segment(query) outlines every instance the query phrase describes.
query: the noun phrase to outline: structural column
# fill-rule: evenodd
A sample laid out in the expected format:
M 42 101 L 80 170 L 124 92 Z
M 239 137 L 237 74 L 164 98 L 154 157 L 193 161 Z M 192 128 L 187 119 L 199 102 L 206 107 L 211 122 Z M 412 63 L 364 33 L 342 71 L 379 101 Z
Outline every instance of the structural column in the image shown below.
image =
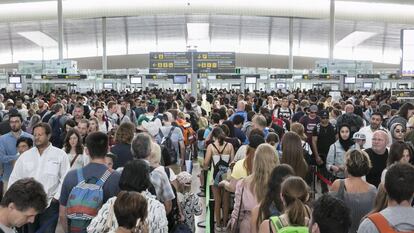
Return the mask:
M 289 18 L 289 68 L 289 72 L 292 73 L 293 71 L 293 18 L 291 18 L 293 17 Z
M 197 51 L 192 49 L 191 52 L 192 65 L 191 82 L 191 95 L 196 98 L 197 98 L 198 90 L 197 84 L 198 78 L 198 74 L 196 73 L 194 73 L 194 52 Z
M 58 34 L 59 32 L 58 41 L 59 59 L 60 60 L 62 61 L 63 59 L 63 9 L 62 0 L 58 0 Z
M 106 18 L 107 17 L 103 17 L 102 20 L 102 50 L 103 48 L 102 55 L 102 70 L 104 74 L 107 72 L 107 45 L 106 41 L 107 37 L 107 30 L 106 23 L 107 25 Z
M 335 0 L 330 0 L 330 27 L 329 36 L 330 34 L 329 43 L 329 61 L 330 65 L 333 61 L 334 59 L 335 38 Z

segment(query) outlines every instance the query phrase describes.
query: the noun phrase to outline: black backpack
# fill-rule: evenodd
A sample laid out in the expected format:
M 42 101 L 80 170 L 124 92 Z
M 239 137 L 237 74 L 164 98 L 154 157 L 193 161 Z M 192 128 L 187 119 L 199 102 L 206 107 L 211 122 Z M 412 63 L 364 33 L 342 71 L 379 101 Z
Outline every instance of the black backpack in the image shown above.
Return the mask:
M 52 134 L 50 140 L 53 146 L 58 147 L 56 148 L 61 148 L 63 147 L 63 143 L 61 139 L 61 136 L 63 132 L 63 128 L 60 123 L 60 120 L 62 116 L 57 116 L 59 117 L 54 117 L 51 122 Z
M 172 126 L 169 132 L 167 137 L 164 137 L 163 133 L 162 132 L 160 128 L 159 133 L 159 134 L 161 138 L 161 142 L 160 146 L 161 148 L 161 152 L 162 158 L 164 162 L 164 166 L 168 166 L 176 163 L 177 161 L 177 154 L 173 143 L 171 139 L 171 136 L 175 128 L 175 126 Z

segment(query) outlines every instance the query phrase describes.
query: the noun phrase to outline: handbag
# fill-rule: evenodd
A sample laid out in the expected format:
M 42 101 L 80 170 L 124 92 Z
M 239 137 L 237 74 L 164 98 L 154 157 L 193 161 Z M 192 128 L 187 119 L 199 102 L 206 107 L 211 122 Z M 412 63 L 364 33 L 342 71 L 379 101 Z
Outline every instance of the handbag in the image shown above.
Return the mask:
M 240 224 L 239 219 L 240 221 L 240 215 L 242 211 L 241 208 L 242 208 L 243 200 L 243 196 L 245 185 L 244 187 L 244 182 L 242 181 L 243 186 L 240 200 L 239 210 L 235 225 L 235 226 L 232 227 L 231 232 L 232 233 L 238 233 L 240 230 Z

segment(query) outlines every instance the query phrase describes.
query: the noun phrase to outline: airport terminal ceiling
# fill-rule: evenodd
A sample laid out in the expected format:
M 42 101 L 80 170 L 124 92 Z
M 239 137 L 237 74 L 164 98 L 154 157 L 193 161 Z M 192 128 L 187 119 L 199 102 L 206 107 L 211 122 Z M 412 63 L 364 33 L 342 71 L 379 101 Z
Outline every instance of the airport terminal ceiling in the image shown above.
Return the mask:
M 289 52 L 289 18 L 285 17 L 252 16 L 246 15 L 194 14 L 179 14 L 175 15 L 156 14 L 152 15 L 112 17 L 107 18 L 107 55 L 144 54 L 155 51 L 186 51 L 188 45 L 197 46 L 197 51 L 229 51 L 238 53 L 282 55 L 286 56 Z M 401 29 L 414 28 L 414 24 L 405 24 L 377 21 L 345 20 L 337 19 L 335 36 L 336 40 L 335 59 L 366 60 L 397 65 L 400 61 L 400 37 Z M 0 64 L 16 63 L 20 60 L 40 60 L 57 59 L 58 51 L 57 45 L 58 35 L 58 26 L 57 19 L 49 20 L 21 21 L 0 23 Z M 64 19 L 64 58 L 96 57 L 102 55 L 102 18 L 76 19 Z M 293 56 L 326 58 L 328 54 L 329 34 L 329 19 L 294 18 L 293 23 L 294 33 Z M 46 46 L 42 46 L 24 37 L 24 32 L 34 32 L 48 35 L 53 41 Z M 205 29 L 194 33 L 205 36 L 196 36 L 188 30 L 188 24 L 199 23 Z M 376 0 L 376 2 L 398 4 L 408 1 Z M 6 0 L 5 3 L 35 2 L 30 0 L 24 1 L 18 1 Z M 77 0 L 67 0 L 63 2 L 69 2 Z

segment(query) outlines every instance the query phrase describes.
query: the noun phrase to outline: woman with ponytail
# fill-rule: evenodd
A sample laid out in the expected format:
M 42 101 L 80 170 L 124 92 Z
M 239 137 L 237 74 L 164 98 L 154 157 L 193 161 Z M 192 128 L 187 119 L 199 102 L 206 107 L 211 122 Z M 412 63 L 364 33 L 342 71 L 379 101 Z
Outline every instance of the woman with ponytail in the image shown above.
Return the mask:
M 222 180 L 226 179 L 226 176 L 229 169 L 229 165 L 232 161 L 235 153 L 232 144 L 228 143 L 224 141 L 226 137 L 224 131 L 219 127 L 217 127 L 212 130 L 211 134 L 213 141 L 207 148 L 204 163 L 204 169 L 208 169 L 211 165 L 213 168 L 213 179 L 214 180 L 210 181 L 212 185 L 212 191 L 215 199 L 214 214 L 216 222 L 216 231 L 220 231 L 224 229 L 224 227 L 228 220 L 229 214 L 230 194 L 222 187 L 217 186 Z M 223 213 L 223 222 L 221 222 L 221 213 Z
M 308 227 L 307 227 L 310 217 L 311 210 L 307 205 L 309 198 L 309 188 L 306 183 L 302 178 L 295 176 L 287 177 L 282 184 L 281 193 L 281 198 L 284 205 L 284 210 L 282 215 L 278 216 L 270 217 L 270 219 L 263 221 L 260 226 L 259 232 L 264 233 L 268 233 L 272 232 L 275 233 L 283 229 L 287 228 L 291 228 L 292 232 L 308 232 Z

